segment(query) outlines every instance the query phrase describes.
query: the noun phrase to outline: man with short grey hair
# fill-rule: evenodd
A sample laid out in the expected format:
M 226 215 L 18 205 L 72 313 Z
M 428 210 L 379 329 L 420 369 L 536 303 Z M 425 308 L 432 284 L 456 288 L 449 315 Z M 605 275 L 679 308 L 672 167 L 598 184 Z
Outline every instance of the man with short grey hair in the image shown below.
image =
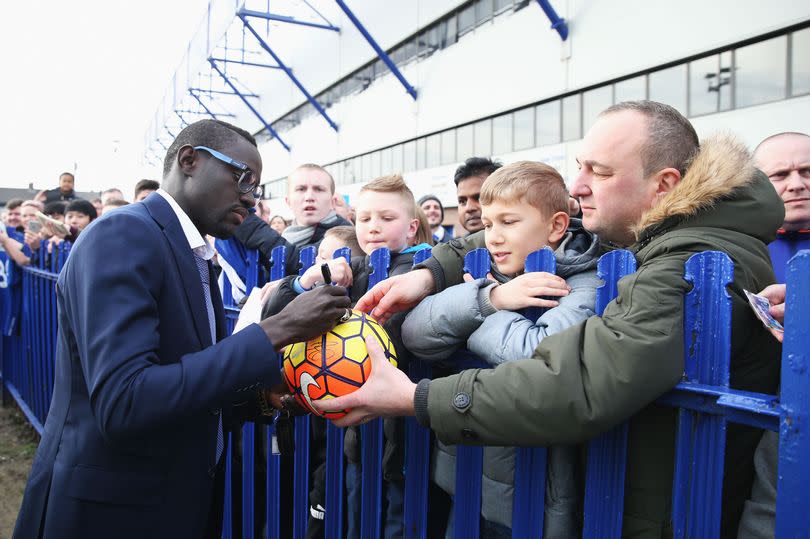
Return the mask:
M 784 132 L 765 138 L 754 151 L 754 157 L 759 167 L 769 178 L 776 191 L 781 197 L 785 206 L 785 220 L 777 234 L 777 238 L 768 246 L 778 283 L 785 283 L 785 272 L 787 261 L 801 249 L 810 249 L 810 136 L 804 133 L 792 132 Z

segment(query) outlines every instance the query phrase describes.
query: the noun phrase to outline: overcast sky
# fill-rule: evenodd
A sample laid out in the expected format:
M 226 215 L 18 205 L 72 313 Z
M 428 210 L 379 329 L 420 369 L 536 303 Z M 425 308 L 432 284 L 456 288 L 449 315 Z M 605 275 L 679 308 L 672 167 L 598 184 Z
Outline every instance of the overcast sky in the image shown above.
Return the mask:
M 0 95 L 2 107 L 0 145 L 3 166 L 0 172 L 0 187 L 26 187 L 32 182 L 36 188 L 55 188 L 59 172 L 76 170 L 76 190 L 99 190 L 114 186 L 121 188 L 130 200 L 135 182 L 142 177 L 159 178 L 160 171 L 141 163 L 144 135 L 189 41 L 206 10 L 207 0 L 40 0 L 3 0 L 0 4 L 0 44 L 2 48 Z

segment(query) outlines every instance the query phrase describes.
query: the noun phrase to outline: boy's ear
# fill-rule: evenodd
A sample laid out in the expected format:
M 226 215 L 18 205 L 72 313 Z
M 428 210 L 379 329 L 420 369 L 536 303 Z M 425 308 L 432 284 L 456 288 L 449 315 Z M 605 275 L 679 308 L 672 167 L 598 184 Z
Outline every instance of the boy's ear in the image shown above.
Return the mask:
M 566 232 L 570 222 L 570 215 L 566 212 L 556 212 L 552 217 L 550 221 L 550 232 L 548 240 L 554 243 L 558 242 L 562 239 Z
M 416 236 L 420 226 L 420 222 L 418 218 L 413 218 L 410 222 L 407 234 L 407 240 L 413 240 Z

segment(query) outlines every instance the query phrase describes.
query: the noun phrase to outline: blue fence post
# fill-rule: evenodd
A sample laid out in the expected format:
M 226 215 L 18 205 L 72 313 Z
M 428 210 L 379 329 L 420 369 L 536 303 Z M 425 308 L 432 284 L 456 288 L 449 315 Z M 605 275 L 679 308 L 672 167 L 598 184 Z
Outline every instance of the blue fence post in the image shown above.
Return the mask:
M 310 436 L 310 415 L 296 417 L 294 428 L 295 447 L 294 458 L 294 481 L 293 494 L 294 498 L 293 511 L 293 538 L 298 539 L 303 539 L 306 533 L 309 511 L 309 474 Z M 311 246 L 301 250 L 299 257 L 299 277 L 314 264 L 316 253 L 316 248 Z
M 807 489 L 810 484 L 810 430 L 810 373 L 808 369 L 810 345 L 810 308 L 807 303 L 810 293 L 810 250 L 799 251 L 789 262 L 787 273 L 787 297 L 781 379 L 782 416 L 780 420 L 780 428 L 776 520 L 776 537 L 798 537 L 807 533 L 808 506 Z
M 247 420 L 242 427 L 242 539 L 254 539 L 255 501 L 255 455 L 256 424 Z M 245 283 L 245 294 L 249 295 L 254 287 L 258 284 L 258 250 L 248 250 L 245 255 L 246 270 Z M 230 296 L 227 302 L 231 302 Z
M 271 423 L 266 429 L 265 446 L 267 450 L 266 495 L 266 505 L 265 509 L 266 519 L 267 538 L 278 538 L 280 534 L 281 502 L 280 461 L 280 455 L 274 454 L 272 441 L 275 433 L 275 426 Z M 283 246 L 278 246 L 271 251 L 270 262 L 270 281 L 275 281 L 284 277 L 285 272 L 286 254 L 287 248 Z M 279 353 L 278 362 L 278 368 L 282 369 L 282 357 Z
M 627 446 L 627 422 L 595 438 L 588 443 L 583 537 L 593 538 L 616 539 L 621 538 L 624 500 L 624 488 Z M 599 259 L 597 271 L 598 275 L 604 282 L 597 291 L 596 314 L 601 316 L 606 307 L 618 294 L 618 283 L 621 278 L 636 271 L 636 259 L 630 251 L 618 250 L 607 253 Z
M 341 539 L 343 535 L 343 488 L 344 466 L 343 456 L 344 450 L 344 430 L 337 427 L 330 421 L 326 421 L 326 441 L 327 447 L 326 460 L 326 483 L 325 506 L 326 510 L 324 525 L 324 535 L 326 539 Z M 333 259 L 342 258 L 349 264 L 351 260 L 351 250 L 347 246 L 336 250 L 333 254 Z
M 404 537 L 410 539 L 426 539 L 427 526 L 429 469 L 430 457 L 430 430 L 420 426 L 414 417 L 406 417 L 405 422 L 405 434 L 407 450 L 405 456 L 405 488 L 404 511 Z M 411 358 L 409 373 L 410 379 L 416 382 L 422 379 L 431 377 L 431 370 L 429 366 L 416 358 Z M 413 265 L 420 264 L 432 256 L 432 250 L 427 248 L 418 251 L 414 254 Z
M 361 521 L 361 537 L 365 539 L 376 539 L 380 537 L 381 529 L 381 512 L 383 494 L 382 485 L 382 466 L 383 432 L 382 419 L 375 419 L 361 426 L 361 482 L 362 486 Z M 386 248 L 379 248 L 370 254 L 370 263 L 373 270 L 369 277 L 369 289 L 388 277 L 390 263 L 390 251 Z
M 459 539 L 467 538 L 478 539 L 480 530 L 481 489 L 483 466 L 483 448 L 479 446 L 473 446 L 457 445 L 456 450 L 456 471 L 454 505 L 454 538 Z M 488 251 L 482 247 L 465 254 L 464 271 L 476 279 L 485 277 L 490 269 L 490 256 Z
M 674 537 L 718 537 L 720 532 L 726 427 L 726 416 L 705 414 L 684 409 L 678 411 L 678 424 L 676 440 L 672 519 Z M 685 279 L 695 287 L 684 297 L 685 312 L 684 323 L 685 383 L 697 383 L 728 388 L 731 334 L 731 300 L 726 288 L 733 280 L 733 264 L 726 253 L 707 251 L 691 256 L 685 264 Z
M 546 478 L 547 452 L 546 447 L 517 447 L 516 452 L 514 483 L 512 534 L 516 537 L 542 537 L 544 520 L 544 499 Z M 545 247 L 528 255 L 524 265 L 524 272 L 544 272 L 556 274 L 556 259 L 552 249 Z M 525 316 L 534 322 L 548 309 L 536 307 L 525 308 Z

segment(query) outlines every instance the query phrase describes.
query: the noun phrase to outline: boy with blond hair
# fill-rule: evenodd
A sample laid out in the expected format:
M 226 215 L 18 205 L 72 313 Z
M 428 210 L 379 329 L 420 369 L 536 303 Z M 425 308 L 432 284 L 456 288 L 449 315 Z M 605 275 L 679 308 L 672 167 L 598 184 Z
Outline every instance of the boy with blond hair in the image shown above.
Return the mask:
M 379 248 L 387 248 L 391 254 L 388 276 L 395 276 L 409 271 L 413 264 L 414 253 L 432 246 L 422 240 L 427 237 L 419 210 L 412 193 L 400 175 L 378 177 L 362 187 L 355 200 L 356 220 L 355 229 L 357 241 L 364 255 L 355 257 L 348 263 L 342 258 L 328 260 L 333 284 L 351 287 L 352 305 L 366 292 L 372 269 L 370 262 L 370 254 Z M 384 420 L 385 442 L 383 468 L 385 473 L 384 490 L 385 501 L 383 523 L 386 536 L 403 536 L 404 490 L 403 454 L 404 450 L 402 420 Z M 312 488 L 310 492 L 311 516 L 307 536 L 314 537 L 313 531 L 322 529 L 322 522 L 326 511 L 325 504 L 325 424 L 322 419 L 313 417 L 311 421 L 312 435 L 310 450 L 315 456 L 311 465 L 313 472 Z M 346 430 L 344 449 L 348 462 L 346 469 L 348 526 L 346 537 L 359 537 L 359 472 L 360 451 L 359 432 L 355 427 Z M 298 295 L 324 284 L 320 264 L 315 264 L 300 277 L 290 276 L 284 279 L 268 302 L 263 314 L 270 317 Z M 399 330 L 404 317 L 403 313 L 385 323 L 384 327 L 394 343 L 400 368 L 407 369 L 407 353 L 399 337 Z
M 425 299 L 408 315 L 402 327 L 402 339 L 414 356 L 432 362 L 446 361 L 457 350 L 464 346 L 493 365 L 529 356 L 544 337 L 583 321 L 594 314 L 596 289 L 600 282 L 596 274 L 599 246 L 596 237 L 583 229 L 580 221 L 568 216 L 568 195 L 563 179 L 554 168 L 539 162 L 522 161 L 501 168 L 491 174 L 482 185 L 480 198 L 486 246 L 492 260 L 487 278 L 473 279 Z M 549 467 L 544 535 L 551 537 L 579 536 L 576 454 L 570 447 L 551 447 L 549 453 Z M 484 454 L 484 475 L 482 485 L 482 526 L 489 537 L 510 537 L 514 478 L 514 449 L 488 446 Z M 452 495 L 455 487 L 455 448 L 436 443 L 433 480 Z M 526 255 L 549 246 L 556 257 L 557 275 L 542 272 L 523 273 Z M 516 311 L 529 307 L 549 308 L 535 322 Z M 561 288 L 563 293 L 559 301 L 543 297 Z M 452 518 L 447 535 L 452 538 Z

